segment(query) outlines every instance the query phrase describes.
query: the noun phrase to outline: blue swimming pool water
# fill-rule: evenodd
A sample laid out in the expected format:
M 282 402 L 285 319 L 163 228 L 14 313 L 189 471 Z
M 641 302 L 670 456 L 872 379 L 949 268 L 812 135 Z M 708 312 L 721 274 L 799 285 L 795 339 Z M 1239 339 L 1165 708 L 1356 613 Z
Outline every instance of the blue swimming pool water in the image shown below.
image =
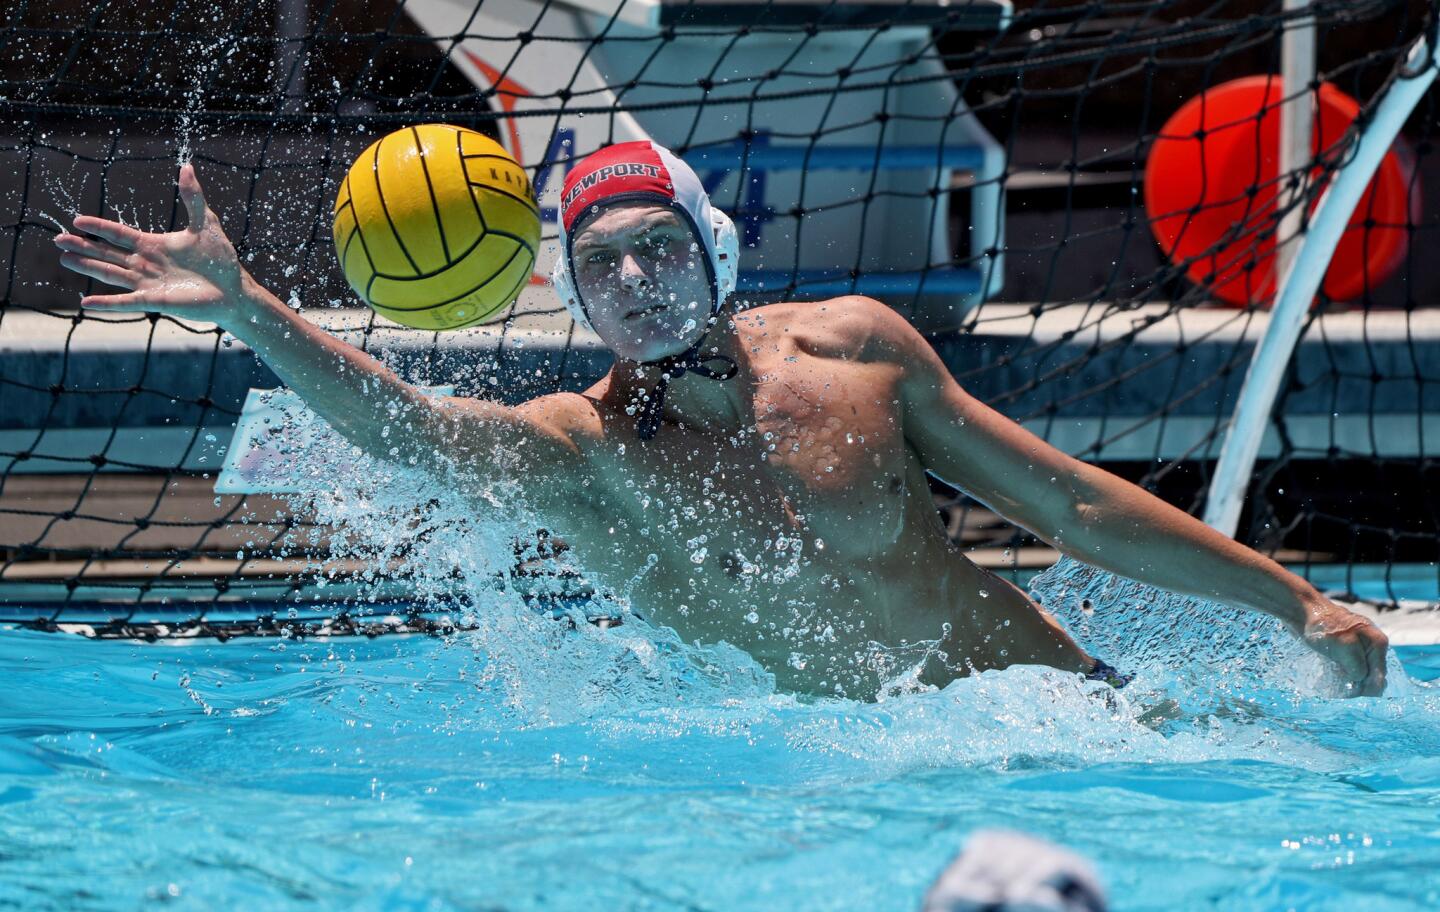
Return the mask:
M 773 692 L 760 671 L 733 650 L 689 648 L 641 625 L 566 633 L 548 619 L 498 612 L 476 632 L 455 637 L 133 644 L 7 630 L 0 637 L 0 905 L 31 909 L 316 909 L 914 909 L 931 879 L 977 826 L 1015 827 L 1067 844 L 1096 861 L 1117 909 L 1432 909 L 1440 906 L 1440 687 L 1398 679 L 1383 700 L 1332 698 L 1320 672 L 1261 627 L 1214 634 L 1204 609 L 1186 603 L 1134 605 L 1135 591 L 1084 579 L 1047 583 L 1049 603 L 1091 642 L 1112 650 L 1123 641 L 1138 680 L 1120 694 L 1047 669 L 1020 667 L 877 703 L 801 700 Z M 1080 591 L 1103 599 L 1093 616 L 1066 607 Z M 1433 671 L 1440 658 L 1416 649 L 1403 658 Z

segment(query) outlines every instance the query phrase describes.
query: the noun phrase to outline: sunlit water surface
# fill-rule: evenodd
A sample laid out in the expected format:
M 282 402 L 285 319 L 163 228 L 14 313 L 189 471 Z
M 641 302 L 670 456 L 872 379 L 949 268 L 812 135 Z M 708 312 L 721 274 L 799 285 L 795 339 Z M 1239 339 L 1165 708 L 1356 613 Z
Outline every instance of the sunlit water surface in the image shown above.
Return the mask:
M 472 631 L 444 639 L 427 636 L 139 644 L 7 630 L 0 637 L 0 905 L 34 909 L 213 908 L 479 909 L 915 909 L 928 884 L 976 827 L 1016 827 L 1060 842 L 1094 859 L 1118 909 L 1437 909 L 1440 896 L 1440 688 L 1407 678 L 1396 661 L 1386 698 L 1342 700 L 1321 665 L 1272 626 L 1063 563 L 1034 583 L 1045 602 L 1101 655 L 1138 676 L 1123 692 L 1035 666 L 981 674 L 932 692 L 908 692 L 875 704 L 782 695 L 746 656 L 726 647 L 698 648 L 636 621 L 608 631 L 559 623 L 496 596 Z M 500 540 L 468 528 L 461 537 L 406 535 L 422 562 L 487 564 L 457 551 L 457 541 Z M 320 511 L 343 523 L 345 510 L 331 502 Z

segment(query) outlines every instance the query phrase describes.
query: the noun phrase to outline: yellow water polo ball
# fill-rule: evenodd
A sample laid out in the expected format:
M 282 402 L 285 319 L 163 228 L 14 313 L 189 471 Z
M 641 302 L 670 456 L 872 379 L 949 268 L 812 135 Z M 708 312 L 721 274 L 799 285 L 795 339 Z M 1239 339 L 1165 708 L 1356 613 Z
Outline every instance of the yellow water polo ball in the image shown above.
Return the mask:
M 334 207 L 334 238 L 341 269 L 354 291 L 380 315 L 410 327 L 429 330 L 457 329 L 484 321 L 511 305 L 531 278 L 541 233 L 540 215 L 531 184 L 523 168 L 497 142 L 476 131 L 444 124 L 424 124 L 393 131 L 368 147 L 355 161 L 341 185 Z

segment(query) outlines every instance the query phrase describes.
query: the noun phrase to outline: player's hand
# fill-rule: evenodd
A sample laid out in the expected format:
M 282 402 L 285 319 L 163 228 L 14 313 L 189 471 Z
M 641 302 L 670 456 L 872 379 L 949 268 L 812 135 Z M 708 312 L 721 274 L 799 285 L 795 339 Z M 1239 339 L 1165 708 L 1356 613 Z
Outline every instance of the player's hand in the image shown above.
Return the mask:
M 1378 696 L 1383 692 L 1385 685 L 1388 639 L 1375 625 L 1363 617 L 1327 600 L 1322 599 L 1308 611 L 1302 635 L 1305 641 L 1312 649 L 1336 663 L 1353 696 Z
M 192 164 L 187 163 L 180 168 L 178 188 L 189 218 L 186 229 L 167 233 L 147 233 L 121 223 L 86 215 L 74 218 L 75 233 L 63 232 L 53 239 L 62 252 L 60 262 L 66 269 L 127 290 L 123 293 L 84 295 L 80 306 L 97 310 L 159 312 L 188 319 L 220 323 L 233 318 L 241 303 L 246 275 L 215 213 L 208 208 Z

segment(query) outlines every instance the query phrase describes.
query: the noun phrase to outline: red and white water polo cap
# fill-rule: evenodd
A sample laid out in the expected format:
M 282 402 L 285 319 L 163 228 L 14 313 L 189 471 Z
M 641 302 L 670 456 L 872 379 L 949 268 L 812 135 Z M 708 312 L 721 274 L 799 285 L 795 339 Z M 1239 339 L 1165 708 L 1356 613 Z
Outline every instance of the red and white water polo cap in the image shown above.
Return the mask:
M 560 207 L 560 252 L 552 276 L 552 283 L 576 321 L 586 328 L 591 328 L 586 309 L 574 285 L 570 238 L 606 205 L 630 201 L 650 201 L 673 208 L 685 221 L 704 248 L 712 292 L 711 317 L 718 313 L 725 300 L 735 289 L 738 271 L 738 240 L 733 223 L 722 211 L 713 208 L 700 180 L 692 168 L 664 147 L 650 140 L 617 143 L 588 155 L 567 176 L 563 186 Z

